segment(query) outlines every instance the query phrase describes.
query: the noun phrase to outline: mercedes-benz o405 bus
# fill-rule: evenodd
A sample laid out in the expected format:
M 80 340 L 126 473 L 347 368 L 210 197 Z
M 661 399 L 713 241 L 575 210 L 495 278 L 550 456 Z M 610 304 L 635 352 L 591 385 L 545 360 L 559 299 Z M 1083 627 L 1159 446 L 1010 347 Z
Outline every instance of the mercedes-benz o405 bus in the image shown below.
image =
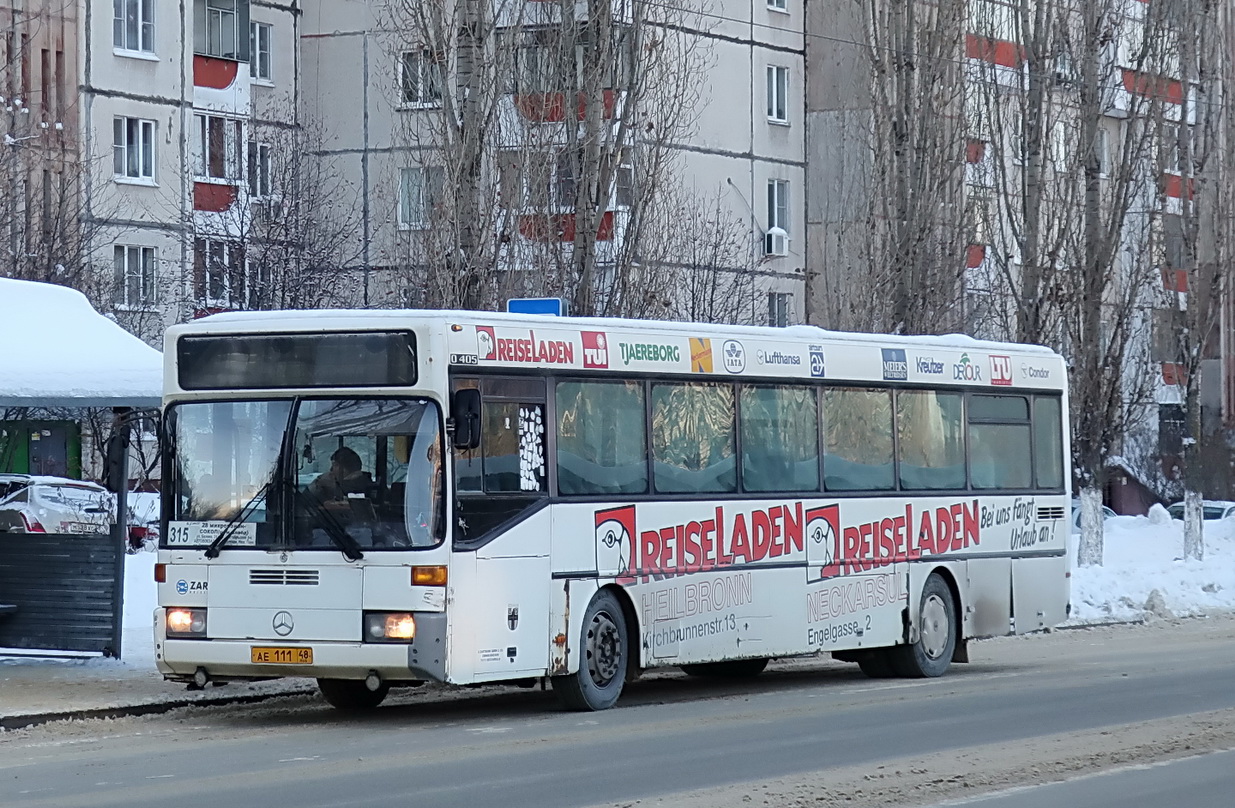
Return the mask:
M 166 677 L 192 684 L 289 676 L 315 676 L 328 702 L 351 710 L 376 706 L 393 686 L 549 680 L 567 706 L 608 709 L 639 670 L 672 665 L 694 675 L 755 676 L 772 658 L 828 653 L 874 676 L 937 676 L 966 657 L 969 638 L 1036 631 L 1065 620 L 1069 589 L 1066 549 L 1069 485 L 1065 365 L 1045 348 L 950 337 L 903 337 L 834 333 L 811 327 L 770 328 L 434 311 L 332 311 L 218 315 L 170 329 L 166 343 L 164 520 L 158 563 L 157 664 Z

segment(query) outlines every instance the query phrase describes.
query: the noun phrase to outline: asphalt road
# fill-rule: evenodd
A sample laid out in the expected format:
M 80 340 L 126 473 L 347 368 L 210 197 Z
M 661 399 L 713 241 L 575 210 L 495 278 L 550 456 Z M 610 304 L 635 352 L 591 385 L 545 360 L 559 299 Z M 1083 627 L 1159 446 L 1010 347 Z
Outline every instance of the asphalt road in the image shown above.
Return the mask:
M 921 754 L 998 746 L 1012 749 L 1028 739 L 1235 707 L 1235 620 L 1218 630 L 1190 620 L 1178 628 L 1074 631 L 976 644 L 973 661 L 936 680 L 869 680 L 854 666 L 820 660 L 781 662 L 756 680 L 736 684 L 701 681 L 674 674 L 648 677 L 631 685 L 616 709 L 596 714 L 561 713 L 550 693 L 512 689 L 412 691 L 365 718 L 345 718 L 312 697 L 288 698 L 269 705 L 187 710 L 158 717 L 60 725 L 0 737 L 0 805 L 30 807 L 212 805 L 262 808 L 390 805 L 551 808 L 642 800 L 725 784 L 790 777 Z

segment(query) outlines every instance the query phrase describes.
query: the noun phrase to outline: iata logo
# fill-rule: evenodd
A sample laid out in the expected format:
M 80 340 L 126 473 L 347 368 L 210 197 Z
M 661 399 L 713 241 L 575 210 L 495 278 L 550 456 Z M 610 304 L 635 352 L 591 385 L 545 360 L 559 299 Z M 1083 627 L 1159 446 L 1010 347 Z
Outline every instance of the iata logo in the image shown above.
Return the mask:
M 599 570 L 602 574 L 627 573 L 630 566 L 631 550 L 635 526 L 635 507 L 632 505 L 598 511 L 595 514 L 596 553 Z
M 583 351 L 583 367 L 590 369 L 605 369 L 609 368 L 607 336 L 602 332 L 581 331 L 581 336 Z
M 496 359 L 497 342 L 495 336 L 493 327 L 481 326 L 477 326 L 476 329 L 478 360 L 484 360 L 491 361 Z
M 1008 356 L 990 355 L 991 369 L 991 384 L 1002 386 L 1011 386 L 1013 382 L 1013 372 L 1010 357 Z
M 743 345 L 738 340 L 727 340 L 723 343 L 722 352 L 722 359 L 724 367 L 727 372 L 735 374 L 742 373 L 745 369 L 745 354 Z

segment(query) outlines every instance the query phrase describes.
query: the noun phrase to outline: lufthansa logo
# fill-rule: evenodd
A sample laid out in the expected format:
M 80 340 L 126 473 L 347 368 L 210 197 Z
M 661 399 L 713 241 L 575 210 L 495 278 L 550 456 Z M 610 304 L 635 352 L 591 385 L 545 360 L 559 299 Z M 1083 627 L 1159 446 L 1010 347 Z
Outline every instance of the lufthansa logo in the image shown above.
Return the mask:
M 280 636 L 286 637 L 294 630 L 294 621 L 292 615 L 286 611 L 281 611 L 276 613 L 272 621 L 273 630 Z

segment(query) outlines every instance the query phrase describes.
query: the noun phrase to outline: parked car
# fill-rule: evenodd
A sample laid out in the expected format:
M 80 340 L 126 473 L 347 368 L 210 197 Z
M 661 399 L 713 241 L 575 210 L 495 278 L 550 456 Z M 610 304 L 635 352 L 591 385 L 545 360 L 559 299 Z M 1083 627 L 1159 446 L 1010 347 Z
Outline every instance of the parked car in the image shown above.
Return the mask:
M 1071 522 L 1072 524 L 1072 532 L 1078 535 L 1081 531 L 1081 518 L 1080 501 L 1075 498 L 1072 502 Z M 1102 512 L 1104 521 L 1109 519 L 1117 515 L 1109 506 L 1102 505 Z
M 146 549 L 154 550 L 157 546 L 159 537 L 160 503 L 160 494 L 149 492 L 130 492 L 127 497 L 129 518 L 129 552 L 134 553 Z
M 1235 515 L 1235 502 L 1218 500 L 1202 500 L 1202 519 L 1208 521 L 1224 519 Z M 1172 519 L 1184 520 L 1184 502 L 1178 502 L 1169 506 L 1167 510 Z
M 107 533 L 112 523 L 115 506 L 113 495 L 100 485 L 90 482 L 65 478 L 16 474 L 0 474 L 0 533 L 41 533 L 84 534 Z

